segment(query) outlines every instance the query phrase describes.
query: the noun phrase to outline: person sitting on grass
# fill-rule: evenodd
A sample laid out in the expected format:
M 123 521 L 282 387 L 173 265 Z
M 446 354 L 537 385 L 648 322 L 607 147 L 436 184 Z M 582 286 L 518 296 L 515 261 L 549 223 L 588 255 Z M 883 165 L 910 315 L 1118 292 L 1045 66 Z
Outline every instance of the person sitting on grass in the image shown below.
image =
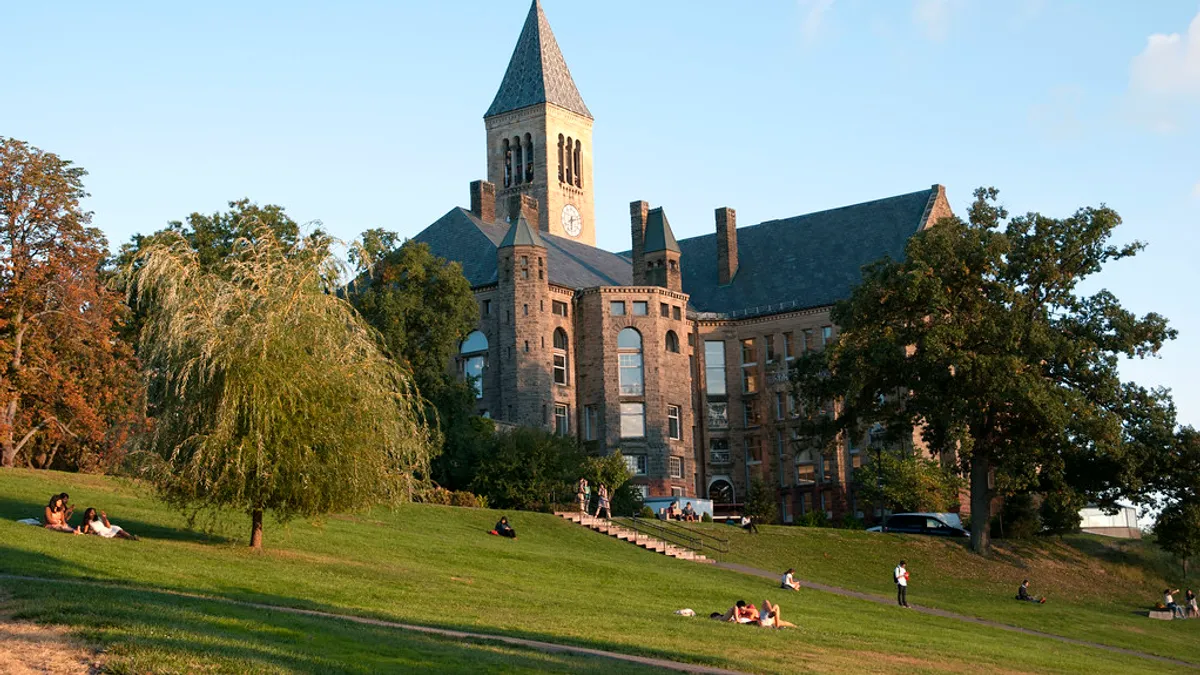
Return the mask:
M 747 515 L 742 515 L 740 521 L 741 527 L 749 533 L 758 533 L 758 528 L 754 521 L 754 517 Z
M 509 523 L 506 516 L 502 516 L 495 526 L 491 533 L 497 535 L 513 539 L 515 540 L 517 537 L 514 530 Z
M 763 609 L 757 623 L 760 627 L 777 629 L 791 627 L 795 627 L 795 624 L 782 620 L 780 614 L 780 608 L 777 604 L 773 604 L 768 600 L 763 600 Z
M 83 518 L 83 524 L 80 530 L 82 534 L 93 534 L 105 538 L 118 538 L 137 541 L 138 537 L 126 531 L 119 526 L 113 525 L 108 520 L 105 512 L 89 507 L 85 511 Z
M 1186 593 L 1186 604 L 1187 616 L 1190 618 L 1200 618 L 1200 606 L 1198 606 L 1196 595 L 1191 589 L 1188 589 Z
M 67 506 L 68 496 L 65 492 L 51 497 L 44 511 L 44 528 L 60 532 L 80 534 L 79 529 L 69 525 L 69 521 L 74 509 Z
M 1029 580 L 1025 578 L 1019 588 L 1016 598 L 1017 600 L 1044 604 L 1046 601 L 1045 597 L 1038 598 L 1030 595 L 1028 590 Z
M 798 591 L 801 587 L 800 583 L 794 579 L 794 575 L 795 571 L 794 568 L 789 568 L 784 574 L 781 580 L 781 588 Z

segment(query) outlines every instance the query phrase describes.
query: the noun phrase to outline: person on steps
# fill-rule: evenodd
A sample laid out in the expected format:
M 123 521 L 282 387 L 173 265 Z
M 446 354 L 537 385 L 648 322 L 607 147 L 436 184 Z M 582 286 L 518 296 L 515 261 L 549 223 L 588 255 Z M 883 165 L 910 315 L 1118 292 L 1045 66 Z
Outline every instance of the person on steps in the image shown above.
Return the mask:
M 105 538 L 118 538 L 137 541 L 138 537 L 126 531 L 119 526 L 112 525 L 103 511 L 97 512 L 95 508 L 88 507 L 85 511 L 81 528 L 82 534 L 93 534 Z
M 605 518 L 610 520 L 612 516 L 610 508 L 609 494 L 606 486 L 602 483 L 598 489 L 598 493 L 599 504 L 595 514 L 595 517 L 599 518 L 601 511 L 605 513 Z
M 68 507 L 68 496 L 65 492 L 51 497 L 47 506 L 45 507 L 43 525 L 47 529 L 62 532 L 80 534 L 79 529 L 69 525 L 69 519 L 74 511 L 73 507 Z
M 1025 578 L 1019 588 L 1016 598 L 1017 600 L 1030 602 L 1044 604 L 1046 600 L 1044 596 L 1039 598 L 1030 595 L 1028 590 L 1029 580 Z
M 796 591 L 800 590 L 801 584 L 794 579 L 795 568 L 789 568 L 784 574 L 781 580 L 781 588 L 785 589 L 796 590 Z
M 902 559 L 894 570 L 894 578 L 897 588 L 897 598 L 899 606 L 909 608 L 906 597 L 909 578 L 909 573 L 906 567 L 906 561 Z
M 580 478 L 577 489 L 577 498 L 580 512 L 586 514 L 588 510 L 590 498 L 590 489 L 586 478 Z
M 506 516 L 502 516 L 495 526 L 493 533 L 505 537 L 510 538 L 515 540 L 517 537 L 515 531 L 509 523 Z

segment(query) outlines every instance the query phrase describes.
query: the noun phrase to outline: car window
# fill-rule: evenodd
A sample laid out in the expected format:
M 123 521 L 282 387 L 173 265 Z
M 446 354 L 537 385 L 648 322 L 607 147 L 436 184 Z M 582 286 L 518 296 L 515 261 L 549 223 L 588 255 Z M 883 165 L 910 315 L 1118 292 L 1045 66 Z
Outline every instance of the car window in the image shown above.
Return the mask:
M 918 529 L 921 527 L 921 519 L 913 516 L 893 516 L 888 522 L 888 527 L 893 528 Z
M 931 530 L 947 529 L 947 526 L 939 520 L 933 518 L 926 518 L 925 527 Z

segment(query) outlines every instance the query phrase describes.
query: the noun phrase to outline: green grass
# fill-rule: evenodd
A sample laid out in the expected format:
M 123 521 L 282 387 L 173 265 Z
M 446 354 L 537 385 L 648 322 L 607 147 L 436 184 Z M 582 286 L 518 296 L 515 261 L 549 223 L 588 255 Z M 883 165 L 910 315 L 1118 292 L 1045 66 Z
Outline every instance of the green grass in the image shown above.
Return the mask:
M 513 541 L 485 535 L 499 515 L 492 511 L 413 505 L 398 510 L 277 526 L 268 521 L 265 553 L 254 553 L 245 547 L 246 521 L 233 517 L 212 537 L 188 531 L 181 516 L 162 507 L 138 484 L 99 477 L 17 470 L 0 470 L 0 571 L 11 574 L 114 582 L 119 589 L 0 580 L 18 618 L 69 626 L 83 638 L 108 648 L 108 668 L 114 672 L 273 671 L 325 672 L 539 670 L 624 672 L 617 663 L 421 637 L 399 631 L 163 595 L 157 589 L 388 619 L 431 626 L 500 634 L 759 672 L 960 672 L 985 668 L 1016 672 L 1172 672 L 1169 665 L 811 591 L 785 594 L 764 580 L 655 555 L 546 515 L 510 513 L 521 539 Z M 13 523 L 18 518 L 38 515 L 49 493 L 67 490 L 78 507 L 104 507 L 112 520 L 144 538 L 140 543 L 69 536 Z M 771 631 L 674 616 L 675 609 L 689 606 L 701 614 L 724 610 L 739 597 L 758 603 L 764 596 L 781 603 L 784 617 L 799 624 L 798 630 Z M 1169 636 L 1178 626 L 1144 620 L 1144 631 Z M 845 559 L 840 566 L 871 568 L 876 562 Z M 915 568 L 914 597 L 918 602 L 922 572 Z
M 800 578 L 894 598 L 892 571 L 899 559 L 907 560 L 911 576 L 908 602 L 1032 629 L 1200 663 L 1200 620 L 1167 622 L 1149 621 L 1144 612 L 1160 599 L 1163 587 L 1198 588 L 1200 578 L 1181 579 L 1178 565 L 1149 542 L 1111 539 L 1092 535 L 1076 535 L 1029 542 L 997 542 L 989 559 L 972 554 L 963 541 L 921 536 L 810 528 L 762 527 L 760 534 L 750 535 L 737 528 L 720 525 L 698 525 L 701 529 L 730 540 L 732 561 L 780 572 L 794 566 Z M 1014 600 L 1020 582 L 1030 578 L 1032 594 L 1049 597 L 1044 606 Z

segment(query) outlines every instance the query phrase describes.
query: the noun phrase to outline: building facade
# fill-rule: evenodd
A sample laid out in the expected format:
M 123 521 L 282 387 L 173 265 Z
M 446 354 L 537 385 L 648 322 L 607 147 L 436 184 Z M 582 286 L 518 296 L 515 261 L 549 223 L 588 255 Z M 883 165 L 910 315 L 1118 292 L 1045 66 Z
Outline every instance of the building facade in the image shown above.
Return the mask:
M 852 473 L 864 458 L 861 443 L 851 440 L 832 450 L 814 447 L 795 432 L 800 412 L 788 392 L 789 365 L 806 351 L 822 349 L 838 335 L 829 311 L 860 280 L 862 266 L 886 256 L 901 259 L 908 237 L 951 213 L 942 186 L 836 209 L 738 228 L 735 209 L 715 208 L 713 234 L 676 240 L 664 209 L 638 200 L 630 204 L 630 250 L 616 254 L 595 247 L 597 226 L 594 216 L 591 137 L 593 119 L 576 86 L 538 0 L 533 2 L 497 95 L 485 115 L 487 179 L 470 182 L 470 209 L 455 208 L 414 237 L 440 256 L 460 263 L 480 303 L 479 326 L 462 344 L 453 368 L 475 382 L 479 413 L 507 423 L 538 426 L 576 437 L 596 454 L 621 450 L 645 495 L 712 498 L 718 509 L 737 509 L 755 479 L 776 489 L 783 523 L 817 509 L 836 519 L 844 514 L 871 516 L 855 499 Z

